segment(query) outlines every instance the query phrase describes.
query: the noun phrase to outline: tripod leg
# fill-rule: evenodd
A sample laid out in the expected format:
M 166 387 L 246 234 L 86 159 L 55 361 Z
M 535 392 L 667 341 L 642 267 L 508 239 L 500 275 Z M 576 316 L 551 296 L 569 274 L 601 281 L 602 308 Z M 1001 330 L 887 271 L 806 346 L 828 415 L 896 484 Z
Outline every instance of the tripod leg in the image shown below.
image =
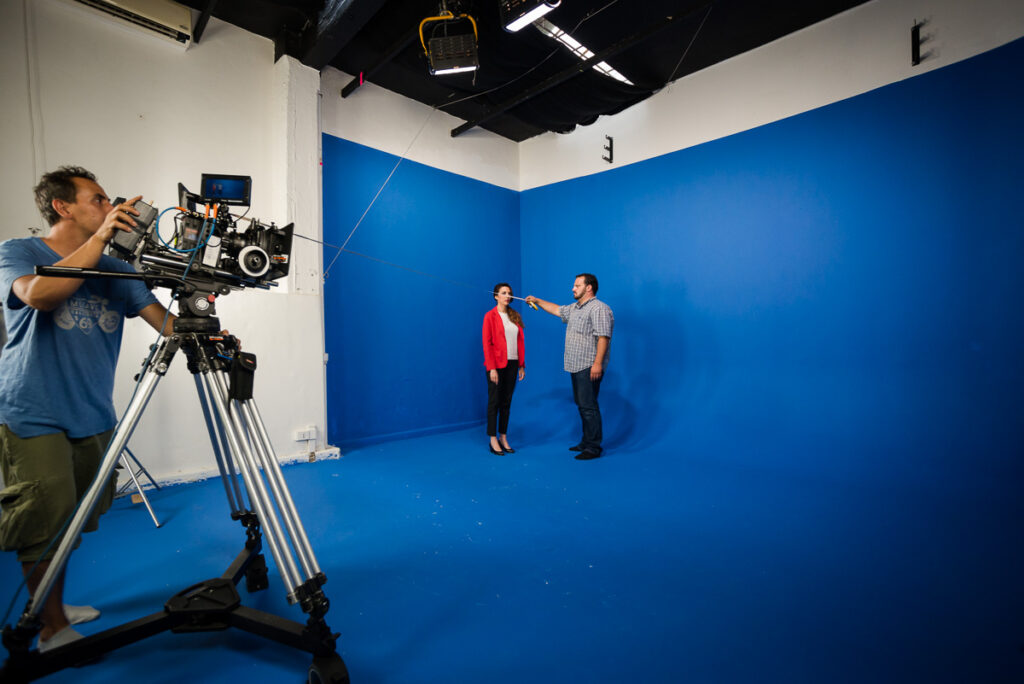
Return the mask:
M 197 372 L 193 376 L 204 417 L 210 437 L 215 459 L 233 516 L 239 516 L 245 512 L 242 495 L 238 483 L 237 473 L 231 460 L 225 457 L 229 451 L 225 438 L 224 426 L 219 419 L 219 414 L 212 414 L 209 402 L 213 400 L 212 394 L 208 396 L 206 387 Z
M 286 484 L 267 432 L 254 401 L 251 399 L 235 403 L 241 408 L 250 430 L 257 437 L 253 441 L 256 447 L 275 498 L 281 511 L 284 522 L 308 579 L 313 577 L 321 572 L 308 538 L 295 507 L 294 501 Z
M 121 453 L 128 441 L 177 347 L 165 340 L 155 360 L 145 372 L 128 407 L 120 421 L 108 446 L 92 484 L 84 496 L 62 539 L 57 551 L 33 596 L 29 600 L 18 627 L 38 630 L 38 617 L 53 588 L 57 575 L 65 568 L 73 546 L 93 510 L 117 463 Z
M 296 588 L 300 585 L 298 569 L 284 539 L 277 516 L 268 495 L 238 416 L 231 412 L 227 384 L 222 372 L 205 372 L 202 376 L 210 396 L 219 398 L 213 403 L 217 411 L 231 450 L 238 464 L 247 489 L 250 501 L 263 526 L 266 540 L 288 590 L 287 599 L 292 603 L 297 602 Z

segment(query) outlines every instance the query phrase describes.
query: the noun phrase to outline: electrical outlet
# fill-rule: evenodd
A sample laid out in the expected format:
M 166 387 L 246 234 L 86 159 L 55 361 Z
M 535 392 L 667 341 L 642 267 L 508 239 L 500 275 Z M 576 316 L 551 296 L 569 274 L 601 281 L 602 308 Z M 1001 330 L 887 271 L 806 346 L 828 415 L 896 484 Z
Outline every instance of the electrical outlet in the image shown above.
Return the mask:
M 316 426 L 309 426 L 305 428 L 295 430 L 294 437 L 294 441 L 302 441 L 315 440 L 317 437 L 317 430 Z

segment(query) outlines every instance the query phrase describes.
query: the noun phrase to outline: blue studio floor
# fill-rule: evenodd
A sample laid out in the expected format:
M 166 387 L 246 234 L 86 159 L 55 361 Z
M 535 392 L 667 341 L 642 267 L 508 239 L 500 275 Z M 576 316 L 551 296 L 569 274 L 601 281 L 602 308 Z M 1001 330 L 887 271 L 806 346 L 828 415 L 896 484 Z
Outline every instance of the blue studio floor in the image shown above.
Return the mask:
M 1024 682 L 1019 500 L 986 494 L 985 474 L 963 478 L 960 490 L 929 493 L 918 474 L 896 468 L 883 486 L 821 469 L 741 468 L 728 451 L 755 447 L 724 438 L 718 446 L 698 444 L 682 435 L 642 447 L 620 444 L 596 462 L 572 460 L 568 433 L 522 440 L 515 455 L 491 456 L 481 427 L 350 450 L 341 459 L 288 467 L 284 471 L 328 579 L 329 625 L 340 633 L 339 650 L 356 684 L 432 682 L 691 682 L 695 683 L 806 682 Z M 155 491 L 151 499 L 165 526 L 156 530 L 142 507 L 121 498 L 72 558 L 66 599 L 100 607 L 104 617 L 81 630 L 89 634 L 153 612 L 172 594 L 197 581 L 220 575 L 242 545 L 242 528 L 228 518 L 222 485 L 217 479 Z M 164 634 L 108 655 L 98 664 L 56 674 L 46 681 L 82 684 L 130 679 L 149 682 L 304 682 L 308 656 L 237 631 L 190 635 Z M 271 588 L 242 598 L 247 605 L 302 620 L 301 610 L 287 605 L 270 556 Z M 4 608 L 18 578 L 14 557 L 6 554 L 0 572 Z M 931 505 L 913 513 L 906 511 L 907 489 Z

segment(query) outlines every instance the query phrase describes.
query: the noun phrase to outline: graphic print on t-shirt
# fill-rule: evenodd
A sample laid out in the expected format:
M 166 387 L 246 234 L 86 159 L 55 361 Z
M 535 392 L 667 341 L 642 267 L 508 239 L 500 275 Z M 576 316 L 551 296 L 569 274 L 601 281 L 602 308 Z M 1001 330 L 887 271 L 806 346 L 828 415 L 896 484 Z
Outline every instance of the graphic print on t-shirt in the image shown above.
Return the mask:
M 66 300 L 54 314 L 55 323 L 62 329 L 71 330 L 77 327 L 81 331 L 86 334 L 90 334 L 93 328 L 97 326 L 105 333 L 110 334 L 117 330 L 121 319 L 119 311 L 107 309 L 108 300 L 96 294 L 85 297 L 76 296 Z

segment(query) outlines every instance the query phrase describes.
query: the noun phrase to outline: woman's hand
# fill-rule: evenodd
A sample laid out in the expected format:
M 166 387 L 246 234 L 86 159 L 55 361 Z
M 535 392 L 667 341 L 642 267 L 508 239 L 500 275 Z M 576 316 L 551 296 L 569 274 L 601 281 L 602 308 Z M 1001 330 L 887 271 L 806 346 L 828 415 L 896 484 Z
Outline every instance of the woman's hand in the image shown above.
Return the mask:
M 520 367 L 518 371 L 518 380 L 521 381 L 524 379 L 525 375 L 525 369 L 524 367 Z
M 496 369 L 489 371 L 489 381 L 497 385 L 498 381 L 498 373 Z

